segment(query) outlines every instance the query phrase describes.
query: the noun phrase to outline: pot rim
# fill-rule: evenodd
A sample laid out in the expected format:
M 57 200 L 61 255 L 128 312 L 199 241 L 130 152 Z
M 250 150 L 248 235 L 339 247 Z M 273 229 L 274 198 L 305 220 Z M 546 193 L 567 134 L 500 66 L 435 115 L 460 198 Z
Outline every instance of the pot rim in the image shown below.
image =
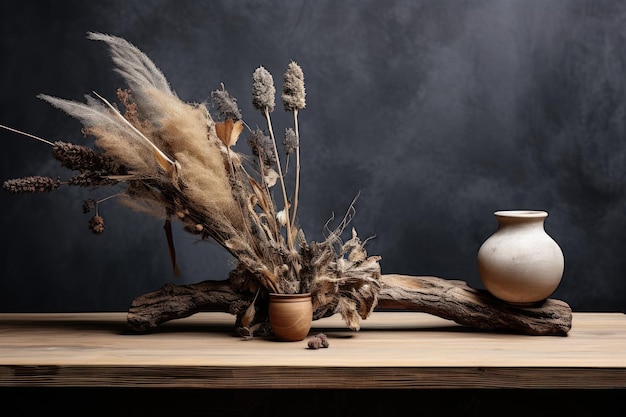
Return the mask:
M 541 210 L 500 210 L 494 212 L 494 215 L 499 217 L 522 218 L 544 218 L 548 216 L 548 212 Z
M 308 298 L 312 296 L 311 292 L 306 292 L 308 293 L 269 293 L 270 297 L 275 298 L 289 299 L 300 298 Z

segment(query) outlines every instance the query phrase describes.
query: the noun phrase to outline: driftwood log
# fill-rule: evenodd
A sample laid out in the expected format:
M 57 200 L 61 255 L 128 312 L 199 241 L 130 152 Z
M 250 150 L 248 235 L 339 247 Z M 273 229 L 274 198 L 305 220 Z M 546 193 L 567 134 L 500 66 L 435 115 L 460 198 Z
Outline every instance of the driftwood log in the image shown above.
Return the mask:
M 381 277 L 382 287 L 375 311 L 411 311 L 427 313 L 470 327 L 487 331 L 506 331 L 534 335 L 566 336 L 571 327 L 572 311 L 568 304 L 559 300 L 549 299 L 531 306 L 518 306 L 505 303 L 490 295 L 487 291 L 471 288 L 463 281 L 446 279 L 430 276 L 413 276 L 388 274 Z M 227 312 L 237 316 L 237 324 L 244 310 L 253 300 L 254 294 L 235 291 L 229 280 L 216 281 L 203 281 L 197 284 L 185 285 L 168 284 L 157 290 L 135 298 L 129 308 L 127 321 L 130 330 L 137 332 L 153 331 L 165 322 L 190 316 L 201 311 L 214 311 Z M 256 325 L 255 334 L 267 332 L 266 314 L 261 310 L 256 312 L 260 318 Z M 314 320 L 334 314 L 327 309 L 314 312 Z

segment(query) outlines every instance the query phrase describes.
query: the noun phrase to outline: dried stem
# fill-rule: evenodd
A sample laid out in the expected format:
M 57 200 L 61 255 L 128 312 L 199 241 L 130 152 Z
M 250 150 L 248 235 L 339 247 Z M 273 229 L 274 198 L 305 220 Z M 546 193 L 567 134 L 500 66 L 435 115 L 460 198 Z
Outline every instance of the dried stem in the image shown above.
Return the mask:
M 298 144 L 295 150 L 296 152 L 296 160 L 295 179 L 295 183 L 294 198 L 292 215 L 291 220 L 291 224 L 295 224 L 296 220 L 298 205 L 299 195 L 300 173 L 300 141 L 298 123 L 298 111 L 296 108 L 293 112 L 294 120 L 294 128 Z
M 0 124 L 0 128 L 6 129 L 6 130 L 26 136 L 42 142 L 51 146 L 55 145 L 53 143 L 47 140 L 25 132 Z
M 265 106 L 264 112 L 265 118 L 266 118 L 276 160 L 277 169 L 283 197 L 284 204 L 284 208 L 286 215 L 286 225 L 287 241 L 289 250 L 294 251 L 294 241 L 292 234 L 291 223 L 289 213 L 289 203 L 287 195 L 279 156 L 278 152 L 275 138 L 269 113 L 269 109 Z

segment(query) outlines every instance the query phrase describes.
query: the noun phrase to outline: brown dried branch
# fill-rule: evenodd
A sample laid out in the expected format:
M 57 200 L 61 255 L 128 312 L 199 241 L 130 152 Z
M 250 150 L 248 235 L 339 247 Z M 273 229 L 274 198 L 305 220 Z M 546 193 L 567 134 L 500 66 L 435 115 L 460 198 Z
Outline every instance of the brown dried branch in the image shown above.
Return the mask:
M 566 335 L 571 328 L 572 312 L 568 304 L 559 300 L 551 299 L 529 306 L 518 306 L 506 303 L 490 295 L 487 291 L 471 288 L 464 281 L 452 280 L 429 276 L 413 276 L 388 274 L 383 276 L 383 287 L 379 296 L 378 310 L 405 310 L 429 313 L 470 327 L 487 330 L 510 330 L 533 335 Z
M 548 299 L 536 305 L 523 307 L 510 305 L 491 296 L 486 292 L 469 287 L 464 281 L 452 280 L 429 276 L 390 275 L 381 275 L 382 289 L 378 297 L 378 304 L 375 311 L 384 310 L 390 311 L 405 310 L 432 314 L 455 322 L 462 325 L 487 331 L 510 331 L 531 335 L 565 336 L 571 328 L 572 320 L 572 311 L 568 304 L 560 300 Z M 195 285 L 181 286 L 168 285 L 158 290 L 136 298 L 130 307 L 128 324 L 131 330 L 138 331 L 154 330 L 166 321 L 189 316 L 200 311 L 221 311 L 239 315 L 248 307 L 255 294 L 251 291 L 242 289 L 229 280 L 223 281 L 206 281 Z M 327 304 L 314 310 L 314 320 L 330 316 L 338 312 L 329 310 Z M 257 323 L 263 321 L 262 314 L 258 314 Z

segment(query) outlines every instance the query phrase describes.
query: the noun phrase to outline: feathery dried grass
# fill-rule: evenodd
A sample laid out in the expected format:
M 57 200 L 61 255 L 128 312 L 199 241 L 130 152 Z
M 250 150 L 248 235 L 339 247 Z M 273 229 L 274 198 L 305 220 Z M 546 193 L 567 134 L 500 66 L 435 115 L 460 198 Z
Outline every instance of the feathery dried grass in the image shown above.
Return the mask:
M 180 165 L 179 178 L 185 188 L 185 196 L 189 205 L 206 210 L 224 212 L 234 225 L 241 226 L 241 210 L 234 200 L 221 149 L 223 145 L 216 135 L 213 128 L 213 122 L 204 106 L 185 103 L 174 96 L 164 94 L 160 91 L 154 89 L 147 91 L 153 106 L 169 109 L 153 122 L 158 128 L 157 133 L 164 149 L 173 156 Z

